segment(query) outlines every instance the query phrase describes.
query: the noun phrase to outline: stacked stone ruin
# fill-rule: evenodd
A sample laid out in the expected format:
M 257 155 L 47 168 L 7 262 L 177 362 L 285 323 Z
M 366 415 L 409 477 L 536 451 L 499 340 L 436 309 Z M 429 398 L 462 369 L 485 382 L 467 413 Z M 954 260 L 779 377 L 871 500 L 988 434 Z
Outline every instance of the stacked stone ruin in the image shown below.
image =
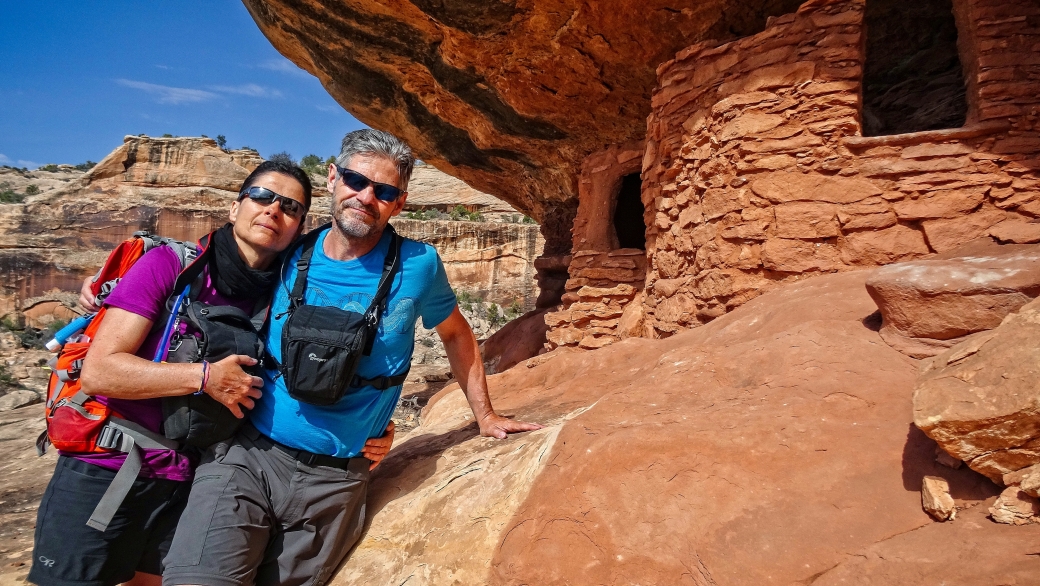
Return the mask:
M 549 346 L 601 347 L 629 336 L 665 337 L 712 320 L 781 283 L 815 275 L 917 258 L 987 236 L 1001 242 L 1040 242 L 1040 43 L 1040 6 L 1029 0 L 954 0 L 952 6 L 963 85 L 962 126 L 864 137 L 864 71 L 870 67 L 863 0 L 810 0 L 793 13 L 771 19 L 763 32 L 725 44 L 707 41 L 690 46 L 659 67 L 645 143 L 614 146 L 589 156 L 582 170 L 569 269 L 561 310 L 546 315 Z M 623 176 L 641 172 L 646 249 L 620 248 L 609 220 Z

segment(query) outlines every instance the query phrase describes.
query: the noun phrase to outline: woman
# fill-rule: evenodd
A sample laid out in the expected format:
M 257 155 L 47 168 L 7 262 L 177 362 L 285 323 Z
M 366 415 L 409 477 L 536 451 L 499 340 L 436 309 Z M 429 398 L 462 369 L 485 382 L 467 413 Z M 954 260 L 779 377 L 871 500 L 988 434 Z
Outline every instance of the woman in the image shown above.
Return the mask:
M 188 495 L 198 456 L 186 450 L 142 450 L 143 466 L 130 492 L 104 532 L 87 527 L 86 522 L 126 457 L 124 453 L 61 454 L 39 509 L 30 581 L 44 586 L 91 585 L 106 586 L 123 582 L 141 586 L 159 586 L 162 563 Z M 207 393 L 241 419 L 261 394 L 262 380 L 242 370 L 257 362 L 248 356 L 234 355 L 212 363 L 158 363 L 150 361 L 163 337 L 162 327 L 153 327 L 163 311 L 182 266 L 178 255 L 167 247 L 157 247 L 139 259 L 105 301 L 107 312 L 84 361 L 80 382 L 84 392 L 106 402 L 125 418 L 154 432 L 161 432 L 162 397 Z M 211 305 L 231 305 L 251 314 L 258 299 L 278 283 L 279 256 L 301 232 L 311 198 L 310 180 L 298 166 L 267 160 L 245 179 L 240 194 L 229 210 L 230 224 L 210 234 L 212 256 L 201 277 L 203 284 L 194 300 Z M 391 426 L 386 437 L 369 441 L 364 454 L 376 464 L 388 450 L 393 435 Z

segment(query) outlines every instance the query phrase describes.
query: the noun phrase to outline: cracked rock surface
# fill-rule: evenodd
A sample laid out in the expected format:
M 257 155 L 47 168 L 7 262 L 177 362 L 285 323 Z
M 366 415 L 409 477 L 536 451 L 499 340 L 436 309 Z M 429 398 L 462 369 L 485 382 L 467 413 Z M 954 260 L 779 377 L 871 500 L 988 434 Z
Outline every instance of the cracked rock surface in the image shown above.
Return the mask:
M 370 485 L 369 508 L 372 518 L 363 540 L 332 583 L 501 584 L 787 584 L 892 583 L 997 584 L 989 577 L 1024 579 L 1040 572 L 1040 561 L 1033 553 L 1040 525 L 1002 526 L 984 517 L 1001 489 L 967 467 L 954 470 L 935 462 L 935 444 L 912 425 L 911 394 L 919 363 L 889 347 L 865 318 L 876 309 L 864 287 L 868 270 L 804 280 L 764 295 L 705 326 L 664 340 L 629 339 L 593 352 L 563 348 L 531 359 L 490 378 L 491 395 L 499 412 L 548 427 L 500 441 L 479 437 L 460 390 L 452 384 L 430 399 L 418 428 L 402 436 Z M 942 477 L 959 514 L 953 523 L 936 523 L 922 510 L 921 491 L 925 476 Z

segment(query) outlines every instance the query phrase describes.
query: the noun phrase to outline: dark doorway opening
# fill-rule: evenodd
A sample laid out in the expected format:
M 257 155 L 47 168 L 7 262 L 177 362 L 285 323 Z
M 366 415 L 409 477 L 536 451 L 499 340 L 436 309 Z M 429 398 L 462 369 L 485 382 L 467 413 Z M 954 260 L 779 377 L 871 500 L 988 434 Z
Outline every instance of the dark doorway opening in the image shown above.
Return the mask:
M 643 219 L 644 209 L 641 199 L 641 180 L 639 172 L 627 175 L 622 178 L 614 214 L 613 221 L 619 246 L 619 248 L 633 248 L 645 250 L 646 242 L 646 227 Z
M 952 0 L 867 0 L 865 13 L 866 55 L 863 83 L 863 136 L 875 136 L 960 127 L 964 125 L 967 112 L 966 93 L 962 69 L 957 48 L 957 30 L 952 8 Z

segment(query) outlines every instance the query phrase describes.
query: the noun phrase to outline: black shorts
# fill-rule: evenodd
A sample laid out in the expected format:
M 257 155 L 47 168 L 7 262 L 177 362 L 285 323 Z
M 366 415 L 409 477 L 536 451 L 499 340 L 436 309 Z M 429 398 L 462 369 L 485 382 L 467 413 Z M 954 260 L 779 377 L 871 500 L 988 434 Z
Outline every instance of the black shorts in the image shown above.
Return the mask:
M 128 581 L 137 571 L 161 575 L 161 561 L 168 551 L 180 516 L 186 503 L 191 482 L 138 478 L 105 532 L 86 526 L 87 522 L 116 472 L 74 458 L 60 456 L 53 476 L 44 494 L 38 511 L 32 565 L 27 581 L 43 586 L 106 586 Z

